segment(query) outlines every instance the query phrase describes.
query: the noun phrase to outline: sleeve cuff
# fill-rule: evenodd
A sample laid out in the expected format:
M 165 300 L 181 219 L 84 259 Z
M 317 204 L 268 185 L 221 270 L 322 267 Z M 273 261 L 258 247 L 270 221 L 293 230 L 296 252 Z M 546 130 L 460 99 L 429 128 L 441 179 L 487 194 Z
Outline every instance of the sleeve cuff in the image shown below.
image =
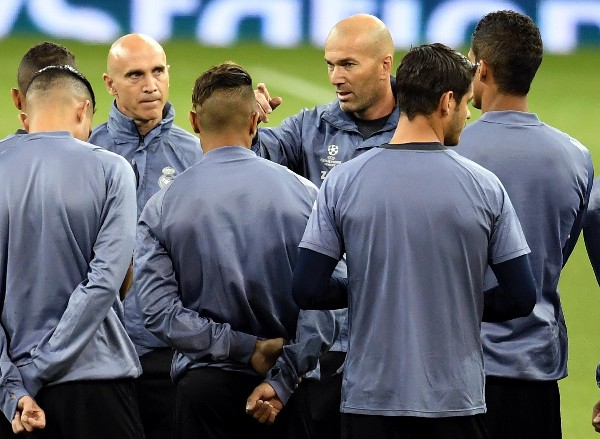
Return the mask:
M 232 331 L 230 337 L 229 360 L 245 364 L 249 363 L 257 340 L 256 336 L 251 335 L 236 331 Z
M 17 410 L 18 401 L 24 396 L 28 396 L 29 395 L 25 389 L 21 388 L 14 388 L 12 389 L 6 389 L 3 391 L 7 392 L 5 402 L 2 408 L 4 414 L 7 418 L 10 423 L 14 417 Z
M 297 378 L 293 372 L 286 367 L 282 367 L 279 363 L 269 371 L 265 380 L 270 385 L 271 385 L 284 405 L 286 404 L 294 391 L 296 386 Z

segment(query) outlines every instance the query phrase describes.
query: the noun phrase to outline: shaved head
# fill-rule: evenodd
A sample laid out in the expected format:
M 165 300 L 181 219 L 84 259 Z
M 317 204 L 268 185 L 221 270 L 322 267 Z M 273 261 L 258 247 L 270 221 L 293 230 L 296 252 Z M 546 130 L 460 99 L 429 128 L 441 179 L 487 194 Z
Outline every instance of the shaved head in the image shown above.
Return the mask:
M 166 55 L 161 45 L 151 37 L 141 34 L 128 34 L 115 41 L 109 51 L 107 61 L 107 71 L 103 77 L 108 92 L 115 97 L 116 106 L 124 115 L 132 119 L 138 128 L 140 135 L 144 135 L 158 125 L 162 120 L 169 93 L 169 67 L 166 62 Z
M 87 140 L 91 131 L 95 99 L 93 90 L 89 82 L 81 73 L 69 66 L 50 66 L 41 70 L 34 75 L 28 88 L 26 98 L 28 111 L 24 118 L 29 132 L 52 131 L 69 131 L 75 137 L 81 140 Z
M 193 89 L 192 100 L 193 110 L 190 114 L 190 120 L 195 132 L 200 134 L 202 147 L 205 152 L 221 146 L 237 146 L 250 147 L 257 128 L 258 114 L 256 110 L 256 100 L 252 86 L 252 80 L 248 72 L 241 66 L 232 62 L 225 62 L 210 69 L 197 78 Z
M 342 20 L 335 25 L 330 32 L 326 41 L 326 46 L 330 41 L 346 41 L 350 44 L 355 45 L 360 50 L 371 52 L 375 56 L 382 56 L 394 53 L 394 45 L 392 37 L 386 25 L 378 18 L 372 15 L 366 14 L 357 14 Z
M 394 45 L 390 32 L 382 21 L 377 17 L 366 14 L 356 14 L 337 23 L 330 32 L 325 42 L 325 60 L 328 66 L 330 83 L 335 87 L 341 109 L 346 112 L 351 113 L 355 118 L 365 120 L 372 120 L 384 117 L 390 114 L 395 107 L 394 93 L 391 88 L 391 73 L 393 66 Z
M 133 57 L 148 56 L 148 54 L 155 54 L 163 58 L 166 65 L 166 55 L 161 45 L 155 40 L 149 36 L 142 34 L 129 34 L 120 38 L 114 42 L 109 51 L 107 62 L 107 70 L 109 74 L 113 74 L 114 69 L 119 68 L 121 63 L 128 58 Z

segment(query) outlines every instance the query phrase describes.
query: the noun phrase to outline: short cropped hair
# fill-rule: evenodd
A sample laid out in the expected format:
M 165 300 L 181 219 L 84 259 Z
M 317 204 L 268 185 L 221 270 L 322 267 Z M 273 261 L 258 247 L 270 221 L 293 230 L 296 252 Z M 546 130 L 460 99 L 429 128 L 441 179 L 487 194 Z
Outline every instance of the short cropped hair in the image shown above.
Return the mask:
M 252 78 L 244 68 L 237 64 L 229 61 L 213 67 L 208 70 L 196 79 L 192 96 L 192 103 L 194 107 L 201 106 L 216 90 L 229 90 L 243 88 L 252 90 Z
M 34 74 L 41 69 L 50 65 L 67 65 L 76 68 L 76 62 L 74 54 L 69 51 L 66 47 L 49 41 L 45 41 L 32 47 L 26 52 L 21 61 L 18 68 L 17 79 L 19 90 L 23 93 L 25 93 Z
M 397 103 L 402 113 L 412 120 L 418 115 L 430 115 L 437 109 L 441 96 L 448 91 L 453 91 L 455 101 L 459 102 L 469 90 L 476 70 L 476 65 L 463 55 L 442 44 L 434 43 L 412 48 L 403 58 L 396 72 L 396 87 Z
M 536 73 L 542 61 L 543 53 L 543 43 L 539 29 L 530 17 L 513 11 L 504 10 L 490 13 L 484 16 L 477 25 L 472 36 L 472 51 L 477 61 L 483 60 L 491 67 L 499 92 L 509 94 L 522 96 L 527 94 Z
M 232 127 L 239 127 L 256 109 L 256 104 L 251 76 L 244 68 L 234 62 L 226 62 L 211 68 L 201 75 L 195 82 L 192 97 L 192 106 L 197 113 L 200 124 L 206 130 L 216 130 L 227 126 Z
M 74 92 L 85 98 L 90 100 L 92 105 L 92 110 L 95 110 L 95 95 L 91 85 L 84 75 L 74 68 L 67 65 L 56 66 L 52 65 L 43 68 L 34 74 L 29 85 L 27 92 L 32 91 L 50 92 L 58 88 L 70 87 Z

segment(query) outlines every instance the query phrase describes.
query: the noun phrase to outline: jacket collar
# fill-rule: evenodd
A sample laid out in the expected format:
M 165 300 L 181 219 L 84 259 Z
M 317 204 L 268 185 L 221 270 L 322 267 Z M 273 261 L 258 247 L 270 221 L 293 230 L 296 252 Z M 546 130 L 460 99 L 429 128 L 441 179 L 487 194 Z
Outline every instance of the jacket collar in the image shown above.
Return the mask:
M 158 142 L 152 142 L 156 138 L 160 139 L 168 133 L 173 124 L 175 113 L 174 109 L 168 101 L 163 110 L 163 116 L 159 124 L 150 131 L 144 136 L 140 136 L 137 126 L 132 118 L 126 116 L 116 107 L 116 101 L 113 101 L 110 111 L 106 129 L 117 144 L 126 144 L 126 143 L 138 145 L 138 149 L 142 149 L 147 147 L 152 144 L 153 149 L 158 148 Z

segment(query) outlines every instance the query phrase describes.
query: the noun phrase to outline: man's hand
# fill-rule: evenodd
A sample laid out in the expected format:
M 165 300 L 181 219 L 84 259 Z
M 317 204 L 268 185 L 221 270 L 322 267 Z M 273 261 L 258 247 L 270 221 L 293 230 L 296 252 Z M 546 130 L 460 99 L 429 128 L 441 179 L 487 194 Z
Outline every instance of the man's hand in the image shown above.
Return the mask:
M 259 114 L 259 121 L 267 124 L 269 120 L 268 115 L 269 114 L 282 103 L 282 97 L 277 97 L 271 98 L 265 84 L 263 83 L 259 83 L 255 92 L 255 96 L 257 103 L 257 110 Z
M 596 432 L 600 433 L 600 401 L 595 404 L 593 408 L 592 419 L 592 424 L 594 427 Z
M 257 340 L 250 360 L 250 364 L 255 371 L 263 376 L 273 367 L 277 359 L 282 352 L 283 345 L 286 341 L 282 338 L 275 338 L 277 339 Z
M 263 382 L 256 387 L 247 400 L 246 408 L 246 412 L 260 423 L 273 424 L 277 415 L 283 407 L 283 405 L 272 386 L 265 382 Z
M 31 432 L 35 429 L 42 429 L 46 426 L 45 413 L 30 396 L 24 396 L 19 399 L 17 407 L 17 411 L 12 421 L 12 428 L 14 433 L 18 434 L 24 431 Z
M 119 291 L 120 300 L 123 301 L 131 288 L 131 287 L 133 283 L 133 262 L 131 262 L 126 273 L 126 274 Z

